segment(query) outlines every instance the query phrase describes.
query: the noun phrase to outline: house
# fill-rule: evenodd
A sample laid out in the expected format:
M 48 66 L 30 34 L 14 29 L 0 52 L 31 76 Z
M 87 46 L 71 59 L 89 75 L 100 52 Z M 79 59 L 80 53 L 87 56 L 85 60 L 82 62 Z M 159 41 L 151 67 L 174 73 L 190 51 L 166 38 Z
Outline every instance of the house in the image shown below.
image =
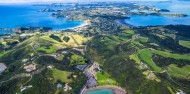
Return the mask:
M 187 94 L 181 90 L 176 93 L 177 94 Z
M 92 64 L 94 65 L 92 65 L 97 72 L 99 71 L 103 71 L 102 70 L 99 65 L 100 64 L 94 63 Z
M 66 51 L 62 51 L 62 54 L 66 54 L 68 52 Z
M 149 68 L 148 67 L 147 65 L 142 62 L 140 62 L 140 65 L 145 69 Z
M 30 56 L 33 57 L 34 55 L 34 53 L 31 53 Z
M 75 67 L 81 71 L 82 71 L 88 66 L 86 65 L 78 65 Z
M 67 82 L 64 87 L 64 91 L 66 92 L 72 89 L 71 86 L 70 88 Z
M 30 64 L 26 66 L 24 66 L 24 69 L 28 72 L 30 72 L 36 70 L 36 64 Z
M 51 69 L 55 67 L 52 65 L 47 66 L 48 69 Z
M 77 75 L 73 75 L 73 78 L 77 78 Z
M 150 73 L 149 71 L 148 76 L 150 79 L 155 79 L 155 75 L 151 72 Z
M 34 48 L 36 48 L 40 47 L 40 44 L 36 44 L 35 46 L 34 44 Z
M 58 58 L 60 55 L 56 53 L 52 55 L 54 58 Z
M 23 59 L 22 62 L 25 63 L 29 60 L 27 59 Z

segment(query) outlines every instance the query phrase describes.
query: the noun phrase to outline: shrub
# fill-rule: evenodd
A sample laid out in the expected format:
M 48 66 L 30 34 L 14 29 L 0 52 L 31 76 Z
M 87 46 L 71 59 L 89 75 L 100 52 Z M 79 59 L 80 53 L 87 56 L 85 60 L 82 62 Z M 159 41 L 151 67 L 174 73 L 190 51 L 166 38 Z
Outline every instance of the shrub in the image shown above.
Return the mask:
M 67 42 L 71 39 L 67 36 L 64 36 L 63 40 L 66 42 Z
M 50 37 L 51 38 L 59 42 L 62 42 L 62 40 L 57 36 L 53 34 L 51 34 Z

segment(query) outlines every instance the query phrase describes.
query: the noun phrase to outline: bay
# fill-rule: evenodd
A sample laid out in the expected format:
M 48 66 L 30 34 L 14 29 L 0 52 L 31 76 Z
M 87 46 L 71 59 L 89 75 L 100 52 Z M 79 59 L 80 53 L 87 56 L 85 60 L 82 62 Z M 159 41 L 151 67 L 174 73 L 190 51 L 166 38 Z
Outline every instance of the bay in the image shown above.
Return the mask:
M 0 5 L 0 28 L 8 28 L 25 27 L 29 26 L 40 27 L 50 27 L 54 29 L 55 30 L 64 30 L 69 28 L 73 28 L 78 26 L 84 23 L 82 22 L 84 21 L 68 21 L 64 19 L 66 18 L 56 18 L 51 16 L 51 13 L 47 12 L 36 12 L 41 9 L 47 8 L 49 7 L 43 6 L 34 6 L 29 4 L 25 5 L 24 4 L 22 5 Z M 0 31 L 0 34 L 13 33 L 13 31 Z
M 158 8 L 163 9 L 167 9 L 171 11 L 169 13 L 173 14 L 177 13 L 182 14 L 186 14 L 189 16 L 185 17 L 177 17 L 161 16 L 155 16 L 151 15 L 145 16 L 137 15 L 129 16 L 132 18 L 128 20 L 123 21 L 126 23 L 134 26 L 148 26 L 165 25 L 172 25 L 170 24 L 175 25 L 179 24 L 186 25 L 190 25 L 190 1 L 184 1 L 173 0 L 169 1 L 155 2 L 154 1 L 150 2 L 134 2 L 140 4 L 140 5 L 144 5 Z

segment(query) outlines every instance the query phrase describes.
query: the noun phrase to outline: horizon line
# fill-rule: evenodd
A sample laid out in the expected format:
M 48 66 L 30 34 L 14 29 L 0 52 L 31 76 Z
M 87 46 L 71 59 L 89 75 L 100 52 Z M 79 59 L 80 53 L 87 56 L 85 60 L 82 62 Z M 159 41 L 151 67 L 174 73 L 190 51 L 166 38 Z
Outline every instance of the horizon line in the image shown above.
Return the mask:
M 172 1 L 170 0 L 118 0 L 120 1 L 116 0 L 112 0 L 106 1 L 108 0 L 104 0 L 100 1 L 102 0 L 94 1 L 95 0 L 89 1 L 85 1 L 71 0 L 66 1 L 58 0 L 53 1 L 49 0 L 46 0 L 42 1 L 16 1 L 18 2 L 12 1 L 5 1 L 1 2 L 0 0 L 0 4 L 30 4 L 34 3 L 32 4 L 41 3 L 45 3 L 43 4 L 48 3 L 81 3 L 90 2 L 88 3 L 93 2 L 129 2 L 127 1 L 131 2 L 133 1 L 136 2 L 142 2 L 151 1 L 155 2 L 164 1 Z

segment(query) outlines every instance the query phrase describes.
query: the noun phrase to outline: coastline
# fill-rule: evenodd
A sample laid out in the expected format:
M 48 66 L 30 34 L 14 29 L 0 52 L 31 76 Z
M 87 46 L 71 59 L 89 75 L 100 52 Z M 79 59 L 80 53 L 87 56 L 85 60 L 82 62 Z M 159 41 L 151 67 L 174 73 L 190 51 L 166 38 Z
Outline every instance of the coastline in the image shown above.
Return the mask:
M 89 25 L 89 20 L 84 20 L 86 21 L 82 21 L 84 22 L 80 25 L 74 27 L 70 27 L 62 29 L 54 30 L 55 29 L 51 30 L 54 32 L 60 31 L 64 30 L 62 31 L 66 30 L 70 30 L 68 29 L 73 30 L 75 30 L 86 26 Z
M 119 19 L 115 21 L 117 22 L 117 23 L 122 25 L 124 26 L 133 27 L 137 27 L 135 26 L 134 26 L 125 22 L 125 19 Z
M 84 88 L 83 90 L 84 91 L 79 94 L 85 94 L 89 91 L 98 90 L 105 89 L 109 89 L 113 91 L 113 94 L 127 94 L 126 90 L 118 86 L 104 85 L 106 86 L 99 86 L 86 89 L 88 88 Z
M 73 27 L 63 29 L 55 30 L 54 29 L 51 31 L 55 32 L 65 30 L 69 30 L 70 29 L 75 30 L 86 26 L 89 25 L 89 20 L 84 20 L 86 21 L 82 21 L 84 22 L 80 25 Z M 4 32 L 6 31 L 0 31 L 0 35 L 6 35 L 15 34 L 15 32 L 13 31 Z
M 89 25 L 89 20 L 85 20 L 83 23 L 84 23 L 78 26 L 75 27 L 69 28 L 68 29 L 77 29 L 77 28 L 81 28 L 85 26 Z M 66 30 L 68 30 L 66 29 Z

